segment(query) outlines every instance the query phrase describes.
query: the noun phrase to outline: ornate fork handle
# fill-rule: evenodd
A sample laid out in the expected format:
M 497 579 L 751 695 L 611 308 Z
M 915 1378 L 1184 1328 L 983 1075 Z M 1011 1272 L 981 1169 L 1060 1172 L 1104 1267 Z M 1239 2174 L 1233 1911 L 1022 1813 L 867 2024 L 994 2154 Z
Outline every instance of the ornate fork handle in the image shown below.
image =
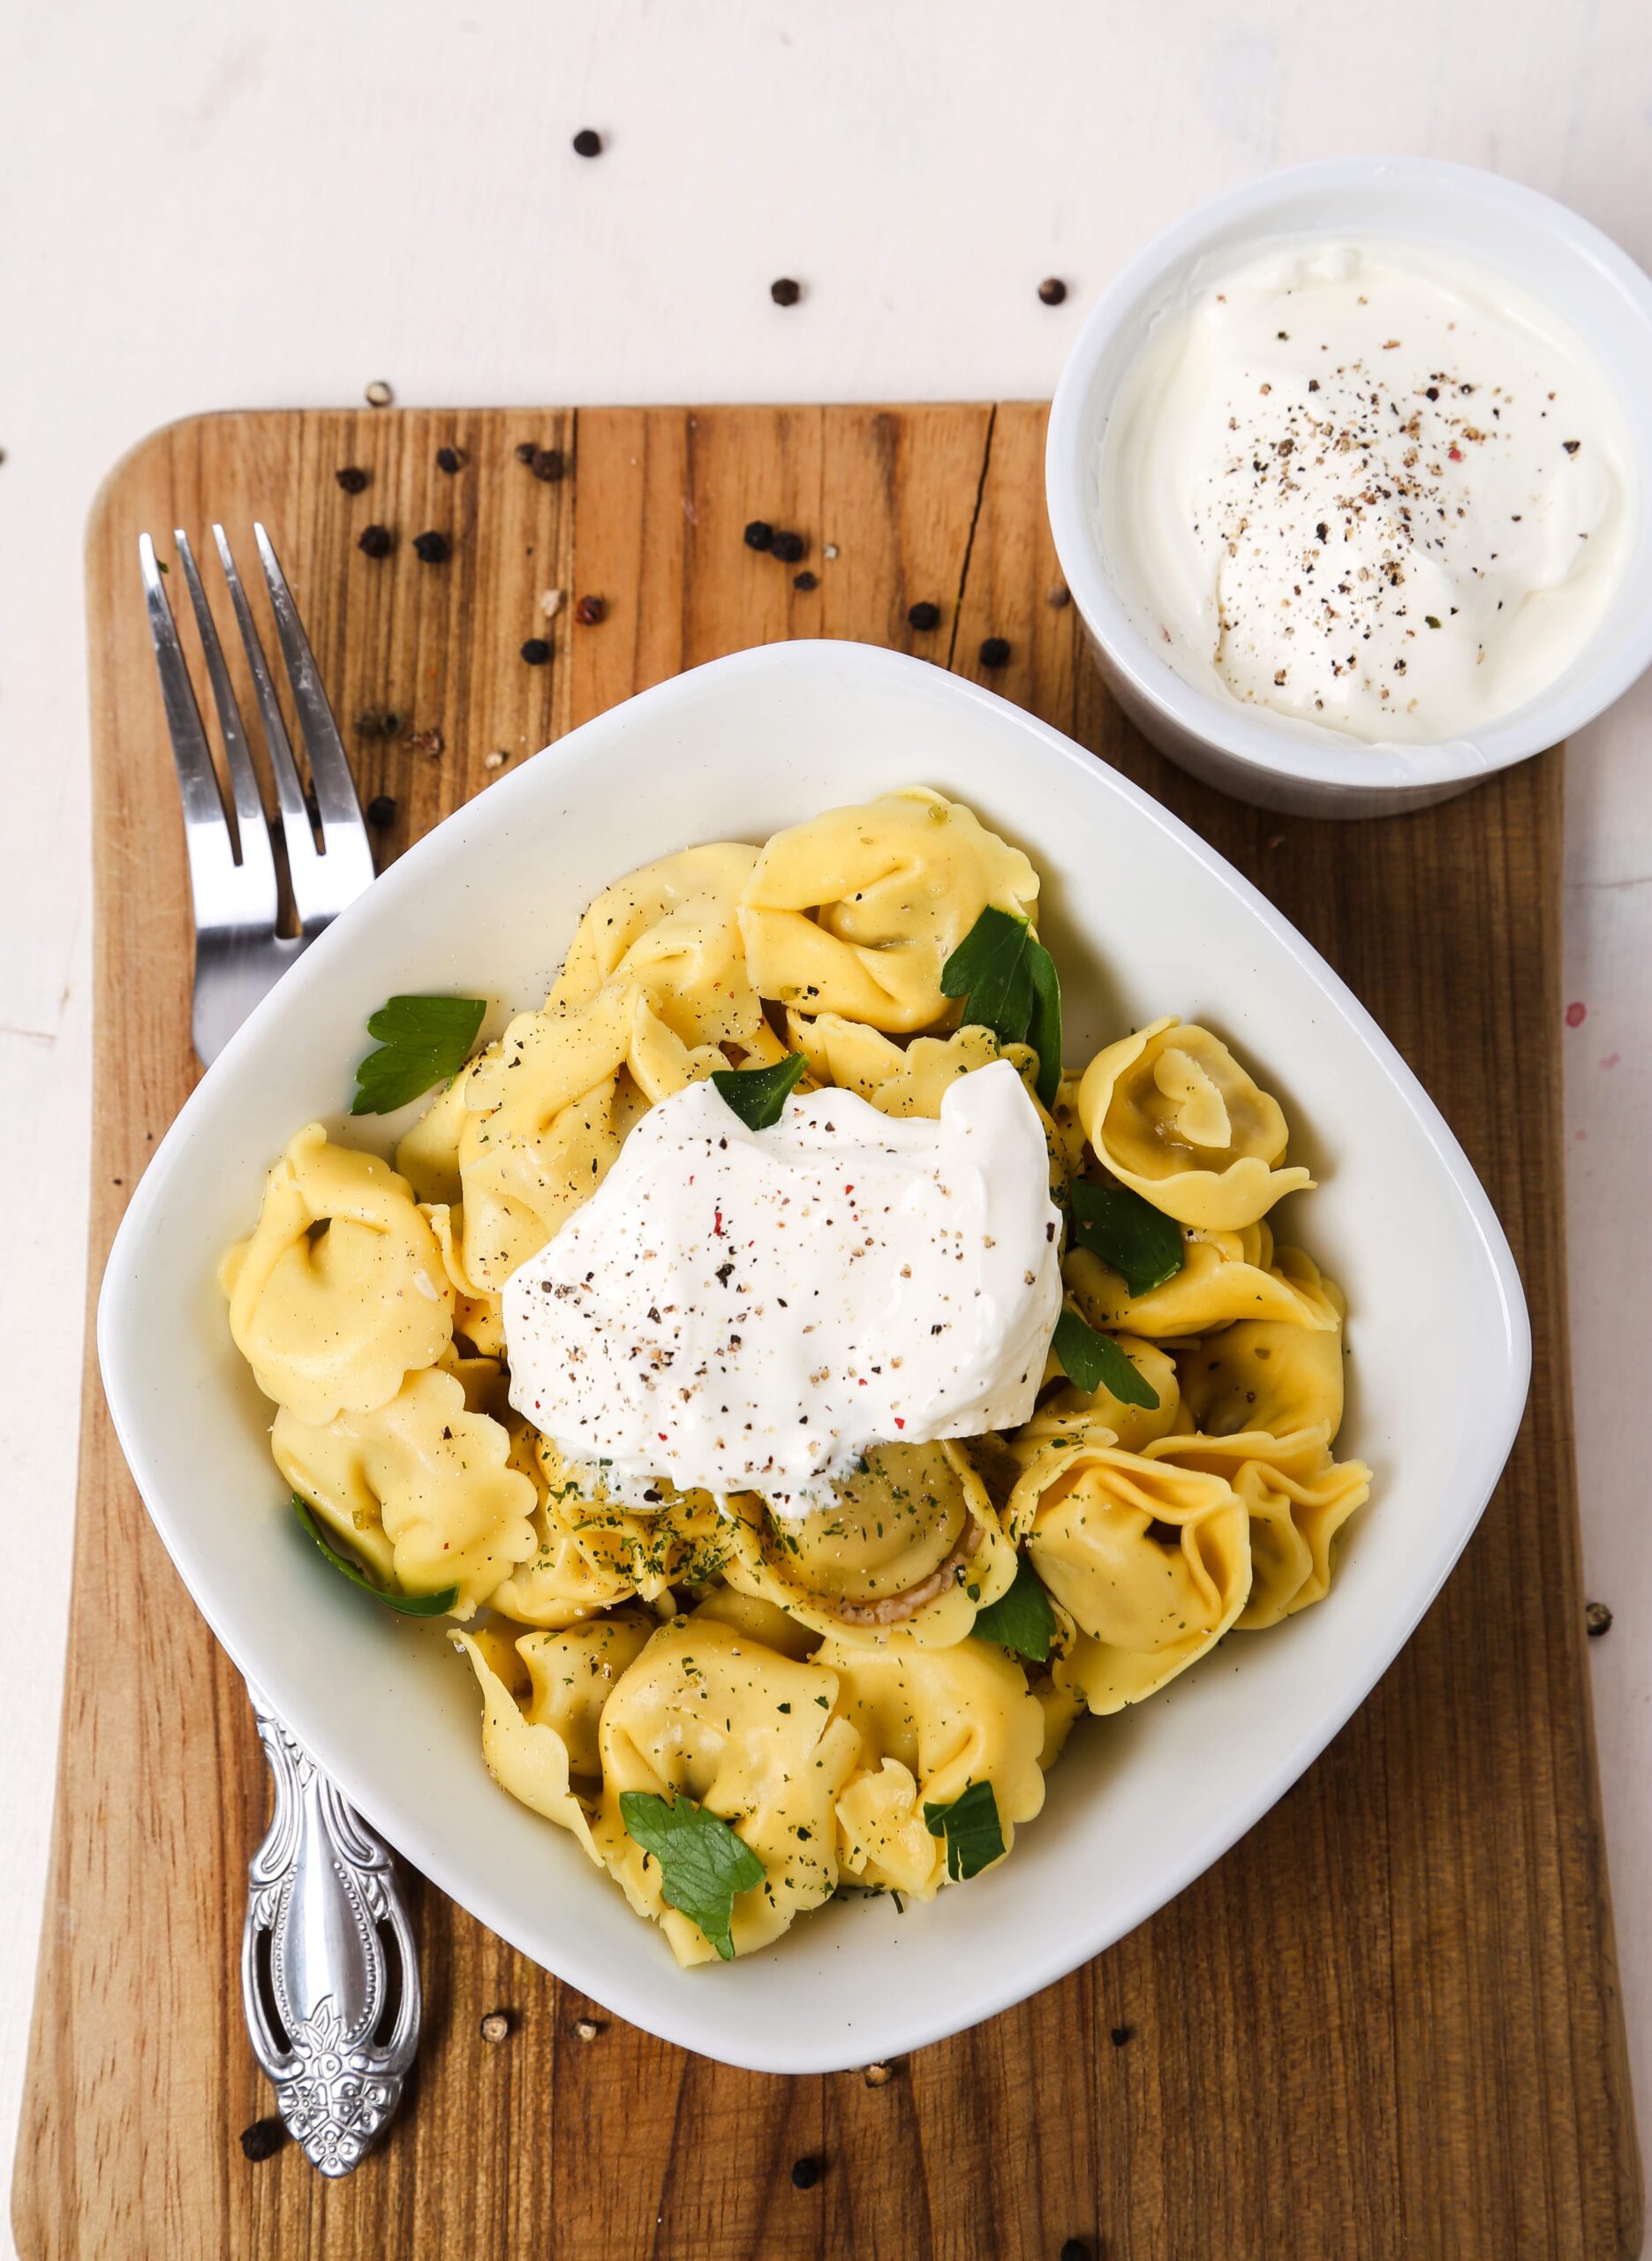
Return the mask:
M 250 1865 L 250 1893 L 243 1941 L 242 1979 L 247 2023 L 260 2066 L 275 2088 L 281 2116 L 315 2167 L 331 2178 L 347 2174 L 358 2164 L 397 2106 L 419 2039 L 420 1994 L 416 1950 L 390 1853 L 257 1691 L 248 1687 L 275 1789 L 270 1828 Z

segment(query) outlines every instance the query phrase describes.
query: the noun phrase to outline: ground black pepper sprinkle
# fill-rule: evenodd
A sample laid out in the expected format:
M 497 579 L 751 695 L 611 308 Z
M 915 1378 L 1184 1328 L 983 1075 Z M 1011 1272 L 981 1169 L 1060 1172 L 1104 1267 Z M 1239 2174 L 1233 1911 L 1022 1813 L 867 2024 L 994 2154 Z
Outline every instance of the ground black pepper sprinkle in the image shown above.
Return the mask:
M 561 450 L 554 448 L 534 447 L 526 459 L 534 477 L 547 483 L 554 483 L 562 478 L 565 468 L 564 458 Z
M 744 528 L 743 540 L 748 548 L 759 552 L 771 549 L 774 536 L 774 530 L 768 522 L 758 519 L 749 522 Z
M 818 2158 L 807 2156 L 796 2160 L 791 2170 L 791 2179 L 796 2188 L 807 2190 L 817 2182 L 822 2171 L 822 2163 Z
M 1613 1622 L 1613 1614 L 1610 1607 L 1601 1602 L 1592 1601 L 1586 1605 L 1585 1619 L 1587 1635 L 1591 1638 L 1599 1637 L 1610 1630 Z
M 801 287 L 795 279 L 781 276 L 770 285 L 770 297 L 778 306 L 788 307 L 797 303 L 802 294 Z
M 436 531 L 426 531 L 415 537 L 412 546 L 417 556 L 423 563 L 438 563 L 446 561 L 449 554 L 449 541 L 444 534 Z
M 814 591 L 818 586 L 817 576 L 812 571 L 803 571 L 794 576 L 794 588 L 805 593 Z
M 580 625 L 589 626 L 598 624 L 606 617 L 607 606 L 605 598 L 595 594 L 587 594 L 578 599 L 574 608 L 574 617 Z
M 1110 2038 L 1113 2046 L 1117 2048 L 1126 2045 L 1134 2036 L 1134 2028 L 1127 2024 L 1111 2028 Z
M 1067 284 L 1059 277 L 1052 276 L 1044 279 L 1038 286 L 1037 294 L 1041 302 L 1047 306 L 1058 306 L 1064 302 L 1067 293 Z
M 979 662 L 982 666 L 990 669 L 998 669 L 1007 664 L 1011 655 L 1011 646 L 1007 639 L 999 637 L 992 637 L 984 640 L 979 648 Z
M 509 2038 L 512 2022 L 509 2013 L 502 2009 L 497 2009 L 481 2018 L 479 2028 L 481 2038 L 487 2043 L 499 2043 Z
M 772 554 L 781 563 L 796 563 L 805 555 L 806 545 L 803 536 L 792 532 L 776 532 L 773 536 L 770 547 Z
M 603 147 L 601 137 L 596 131 L 588 128 L 580 130 L 573 136 L 572 146 L 575 153 L 585 158 L 593 158 L 600 155 Z
M 358 547 L 365 555 L 373 558 L 381 558 L 388 555 L 394 545 L 394 538 L 390 531 L 382 526 L 374 524 L 366 527 L 358 537 Z
M 369 473 L 359 466 L 350 465 L 340 469 L 335 473 L 336 482 L 343 490 L 352 495 L 363 492 L 369 483 Z
M 373 798 L 369 802 L 366 812 L 368 822 L 377 829 L 385 829 L 395 822 L 398 806 L 393 797 L 381 794 Z
M 449 475 L 455 474 L 461 469 L 467 459 L 465 452 L 450 445 L 445 445 L 438 449 L 435 459 L 439 469 Z
M 931 632 L 939 626 L 941 616 L 939 607 L 932 601 L 920 601 L 909 607 L 907 616 L 909 624 L 913 629 L 921 632 Z
M 240 2133 L 239 2141 L 245 2157 L 251 2161 L 260 2162 L 273 2156 L 287 2141 L 286 2129 L 278 2117 L 270 2116 L 253 2121 Z
M 537 666 L 545 664 L 552 657 L 552 646 L 548 640 L 541 638 L 530 638 L 520 646 L 520 657 L 530 665 Z

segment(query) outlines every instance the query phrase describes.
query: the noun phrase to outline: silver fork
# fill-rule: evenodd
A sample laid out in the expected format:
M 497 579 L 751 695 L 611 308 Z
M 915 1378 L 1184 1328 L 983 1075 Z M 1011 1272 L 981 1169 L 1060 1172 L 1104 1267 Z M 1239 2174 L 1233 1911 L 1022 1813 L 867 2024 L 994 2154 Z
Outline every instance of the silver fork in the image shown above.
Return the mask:
M 320 845 L 251 608 L 222 526 L 212 529 L 255 692 L 277 798 L 288 878 L 299 932 L 279 934 L 280 884 L 260 785 L 199 571 L 185 532 L 173 535 L 201 640 L 228 763 L 235 822 L 231 828 L 150 535 L 139 538 L 142 582 L 183 805 L 196 940 L 192 1039 L 206 1064 L 306 946 L 373 877 L 371 848 L 345 754 L 298 613 L 263 525 L 253 529 L 319 815 Z M 241 1966 L 244 2003 L 253 2049 L 275 2091 L 282 2119 L 323 2175 L 341 2177 L 358 2164 L 396 2109 L 417 2048 L 421 2003 L 416 1950 L 392 1856 L 251 1683 L 247 1686 L 275 1787 L 268 1834 L 252 1861 Z

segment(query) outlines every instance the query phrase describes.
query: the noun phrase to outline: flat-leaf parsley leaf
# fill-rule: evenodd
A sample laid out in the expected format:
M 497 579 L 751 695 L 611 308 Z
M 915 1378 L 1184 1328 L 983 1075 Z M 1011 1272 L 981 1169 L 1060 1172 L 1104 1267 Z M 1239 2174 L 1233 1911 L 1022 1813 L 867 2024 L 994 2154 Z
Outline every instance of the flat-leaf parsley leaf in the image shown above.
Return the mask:
M 620 1796 L 621 1816 L 628 1834 L 660 1863 L 662 1898 L 698 1924 L 722 1961 L 735 1959 L 730 1926 L 734 1897 L 761 1884 L 766 1874 L 761 1860 L 728 1823 L 683 1796 L 672 1803 L 653 1793 L 630 1791 Z
M 999 1599 L 977 1612 L 973 1629 L 975 1634 L 999 1644 L 1022 1656 L 1040 1663 L 1046 1661 L 1056 1623 L 1045 1587 L 1026 1556 L 1019 1558 L 1014 1584 Z
M 1001 1044 L 1030 1042 L 1038 1055 L 1037 1095 L 1047 1109 L 1055 1102 L 1061 1073 L 1062 1034 L 1060 985 L 1053 960 L 1032 934 L 1030 922 L 989 904 L 946 961 L 939 978 L 943 994 L 965 1001 L 968 1023 L 991 1028 Z
M 1119 1402 L 1148 1410 L 1158 1407 L 1158 1395 L 1113 1338 L 1090 1327 L 1070 1305 L 1062 1311 L 1053 1333 L 1052 1347 L 1066 1375 L 1085 1394 L 1091 1395 L 1103 1385 Z
M 358 1063 L 351 1115 L 392 1112 L 456 1074 L 470 1055 L 487 1009 L 485 1001 L 453 997 L 397 995 L 392 997 L 367 1020 L 367 1032 L 380 1046 Z
M 775 1064 L 764 1068 L 715 1070 L 709 1079 L 731 1109 L 749 1129 L 760 1130 L 773 1126 L 781 1118 L 787 1100 L 801 1078 L 806 1063 L 803 1055 L 795 1052 Z
M 1075 1244 L 1092 1253 L 1124 1277 L 1132 1297 L 1142 1297 L 1176 1275 L 1185 1266 L 1185 1251 L 1179 1225 L 1132 1190 L 1123 1186 L 1105 1186 L 1079 1178 L 1071 1186 Z
M 971 1784 L 957 1799 L 945 1804 L 924 1803 L 924 1818 L 930 1834 L 946 1839 L 947 1874 L 954 1880 L 969 1880 L 1003 1855 L 1006 1847 L 992 1783 L 981 1781 Z
M 450 1610 L 457 1599 L 459 1589 L 456 1583 L 433 1593 L 411 1595 L 381 1586 L 332 1545 L 323 1532 L 309 1503 L 296 1493 L 291 1495 L 291 1504 L 301 1524 L 325 1557 L 338 1572 L 395 1611 L 411 1616 L 433 1616 Z

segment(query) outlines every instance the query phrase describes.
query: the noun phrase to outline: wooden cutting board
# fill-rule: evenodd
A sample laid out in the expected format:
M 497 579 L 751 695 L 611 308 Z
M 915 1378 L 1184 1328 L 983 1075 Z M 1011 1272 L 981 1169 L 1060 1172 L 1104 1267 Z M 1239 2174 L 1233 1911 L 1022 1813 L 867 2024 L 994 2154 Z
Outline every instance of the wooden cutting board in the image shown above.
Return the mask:
M 180 828 L 136 576 L 137 532 L 268 519 L 294 584 L 366 797 L 394 796 L 385 856 L 574 722 L 686 666 L 766 639 L 827 633 L 896 646 L 992 683 L 1147 785 L 1233 859 L 1328 954 L 1402 1048 L 1461 1137 L 1509 1231 L 1530 1298 L 1536 1352 L 1531 1405 L 1505 1478 L 1461 1565 L 1398 1664 L 1306 1779 L 1217 1867 L 1127 1941 L 1030 2002 L 869 2083 L 860 2073 L 789 2080 L 725 2070 L 624 2027 L 517 1955 L 427 1887 L 418 1894 L 427 2014 L 419 2073 L 385 2149 L 346 2183 L 323 2184 L 293 2148 L 252 2165 L 237 2137 L 271 2106 L 244 2040 L 235 1977 L 247 1859 L 263 1826 L 266 1783 L 241 1686 L 177 1581 L 120 1463 L 89 1359 L 58 1814 L 15 2200 L 24 2255 L 363 2261 L 519 2256 L 675 2261 L 1053 2261 L 1069 2238 L 1108 2261 L 1487 2261 L 1639 2252 L 1642 2201 L 1615 1969 L 1585 1663 L 1566 1345 L 1558 1070 L 1561 756 L 1554 752 L 1424 815 L 1337 827 L 1249 811 L 1196 784 L 1151 754 L 1107 700 L 1061 592 L 1042 509 L 1042 408 L 1000 406 L 239 415 L 188 422 L 149 439 L 111 475 L 90 526 L 98 1012 L 91 1279 L 147 1157 L 190 1087 L 188 913 Z M 800 564 L 744 546 L 752 518 L 805 537 Z M 517 459 L 521 442 L 562 450 L 568 475 L 547 481 Z M 378 562 L 357 546 L 370 522 L 397 537 Z M 413 536 L 445 533 L 448 562 L 420 563 Z M 478 2022 L 502 2005 L 515 2030 L 490 2046 Z M 573 597 L 606 600 L 599 624 L 575 624 Z M 985 638 L 1008 639 L 1007 664 L 982 669 Z M 917 601 L 940 608 L 933 632 L 907 624 Z M 554 656 L 531 667 L 518 647 L 541 634 Z M 371 473 L 353 497 L 335 475 L 351 464 Z M 823 2164 L 806 2190 L 788 2171 L 805 2156 Z

